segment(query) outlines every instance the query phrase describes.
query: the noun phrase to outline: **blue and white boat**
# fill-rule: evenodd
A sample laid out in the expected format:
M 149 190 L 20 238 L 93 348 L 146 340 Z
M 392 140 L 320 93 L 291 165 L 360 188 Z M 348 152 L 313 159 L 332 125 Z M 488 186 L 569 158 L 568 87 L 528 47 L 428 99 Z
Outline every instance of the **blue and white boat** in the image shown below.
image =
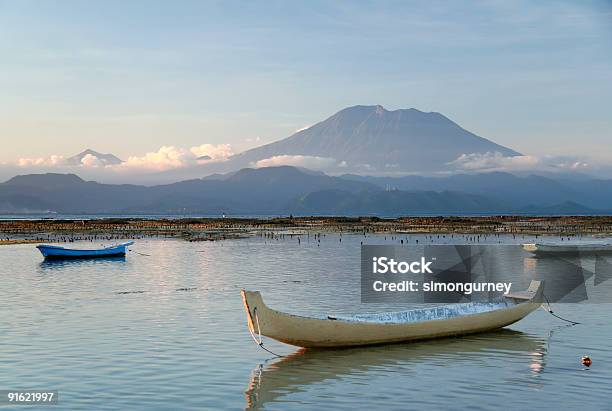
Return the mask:
M 60 246 L 48 245 L 38 245 L 37 247 L 42 254 L 47 259 L 68 259 L 89 258 L 110 257 L 125 256 L 127 247 L 135 243 L 132 241 L 113 245 L 107 247 L 96 249 L 71 249 Z

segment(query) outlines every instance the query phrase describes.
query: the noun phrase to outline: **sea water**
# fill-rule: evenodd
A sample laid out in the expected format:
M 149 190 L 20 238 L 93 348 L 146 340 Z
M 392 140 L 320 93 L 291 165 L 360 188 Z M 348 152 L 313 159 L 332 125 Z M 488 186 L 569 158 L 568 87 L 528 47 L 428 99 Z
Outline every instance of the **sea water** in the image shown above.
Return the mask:
M 309 351 L 267 340 L 266 347 L 285 357 L 277 358 L 257 347 L 249 334 L 239 292 L 241 288 L 260 290 L 269 306 L 291 312 L 339 315 L 396 309 L 375 304 L 360 304 L 360 244 L 396 244 L 399 239 L 385 236 L 340 235 L 327 233 L 319 242 L 312 237 L 257 238 L 193 243 L 176 240 L 139 240 L 125 259 L 44 262 L 33 245 L 0 246 L 0 390 L 58 390 L 59 402 L 54 409 L 110 410 L 249 409 L 283 410 L 304 409 L 491 409 L 504 408 L 605 409 L 610 407 L 612 371 L 612 304 L 557 304 L 555 313 L 582 323 L 572 327 L 541 310 L 499 332 L 424 342 L 337 350 Z M 461 237 L 400 236 L 407 242 L 463 242 Z M 534 239 L 491 236 L 487 241 L 507 243 Z M 589 355 L 594 363 L 589 369 L 579 363 L 582 355 Z M 35 406 L 27 409 L 49 409 Z

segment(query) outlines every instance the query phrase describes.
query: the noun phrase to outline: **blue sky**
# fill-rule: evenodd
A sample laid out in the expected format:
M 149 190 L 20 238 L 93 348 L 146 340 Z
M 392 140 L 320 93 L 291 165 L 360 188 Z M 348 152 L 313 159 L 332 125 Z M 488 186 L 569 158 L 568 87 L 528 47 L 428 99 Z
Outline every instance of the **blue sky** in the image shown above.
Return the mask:
M 161 146 L 191 147 L 206 144 L 231 144 L 233 152 L 289 136 L 293 131 L 321 120 L 344 107 L 359 104 L 380 104 L 389 109 L 414 107 L 424 111 L 439 111 L 471 131 L 527 154 L 584 156 L 611 164 L 612 119 L 612 8 L 607 1 L 564 1 L 419 2 L 403 1 L 368 2 L 314 1 L 303 2 L 105 1 L 0 1 L 0 136 L 3 141 L 0 162 L 13 162 L 20 158 L 71 155 L 87 147 L 125 157 L 157 151 Z

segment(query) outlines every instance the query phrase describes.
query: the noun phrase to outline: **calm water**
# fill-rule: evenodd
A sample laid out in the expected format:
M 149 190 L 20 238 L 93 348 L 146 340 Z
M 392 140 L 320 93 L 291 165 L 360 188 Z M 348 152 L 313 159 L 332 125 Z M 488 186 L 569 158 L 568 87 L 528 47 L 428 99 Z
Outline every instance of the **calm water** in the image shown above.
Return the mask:
M 274 359 L 255 345 L 248 332 L 239 292 L 242 287 L 260 289 L 270 306 L 295 312 L 337 312 L 376 311 L 380 307 L 359 303 L 360 236 L 327 235 L 319 244 L 311 238 L 270 240 L 258 238 L 234 241 L 191 243 L 174 240 L 140 240 L 132 249 L 148 256 L 132 253 L 124 260 L 45 263 L 33 245 L 0 246 L 0 389 L 58 389 L 61 403 L 53 409 L 267 409 L 271 410 L 373 408 L 402 409 L 513 408 L 610 409 L 612 366 L 610 304 L 559 304 L 556 312 L 583 323 L 570 328 L 541 310 L 505 330 L 476 336 L 419 343 L 332 351 L 305 351 L 268 340 L 267 347 L 287 357 Z M 391 244 L 391 238 L 367 237 L 367 244 Z M 586 353 L 595 361 L 590 369 L 584 369 L 579 360 Z M 519 242 L 524 239 L 508 237 L 494 241 Z

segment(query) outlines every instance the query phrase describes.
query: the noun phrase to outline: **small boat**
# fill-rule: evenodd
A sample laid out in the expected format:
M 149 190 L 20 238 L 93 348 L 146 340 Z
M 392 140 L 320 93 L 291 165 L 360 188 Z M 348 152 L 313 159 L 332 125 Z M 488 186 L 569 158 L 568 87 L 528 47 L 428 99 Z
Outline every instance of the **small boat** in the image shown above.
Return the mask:
M 528 252 L 536 254 L 563 253 L 604 253 L 612 252 L 612 243 L 599 241 L 585 242 L 552 242 L 530 243 L 523 244 L 523 249 Z
M 543 281 L 532 281 L 527 291 L 506 294 L 497 302 L 476 302 L 455 304 L 398 312 L 374 314 L 362 314 L 350 316 L 300 316 L 285 313 L 267 308 L 259 291 L 241 291 L 249 329 L 253 335 L 266 336 L 287 344 L 308 348 L 343 347 L 394 343 L 471 334 L 498 329 L 517 322 L 541 306 L 543 295 Z
M 42 254 L 47 259 L 69 259 L 92 258 L 108 257 L 125 256 L 126 252 L 126 248 L 135 243 L 132 241 L 113 245 L 107 247 L 96 249 L 71 249 L 60 246 L 48 245 L 38 245 L 37 247 Z

